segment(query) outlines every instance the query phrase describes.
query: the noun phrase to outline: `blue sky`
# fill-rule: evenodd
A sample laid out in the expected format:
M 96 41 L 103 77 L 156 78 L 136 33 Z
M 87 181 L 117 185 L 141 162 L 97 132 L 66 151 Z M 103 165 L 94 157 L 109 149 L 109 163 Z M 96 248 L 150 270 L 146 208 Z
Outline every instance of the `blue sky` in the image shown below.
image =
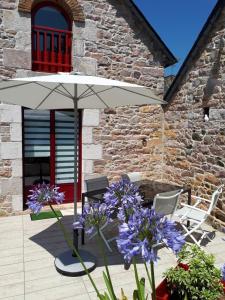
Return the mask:
M 208 17 L 213 8 L 218 0 L 133 0 L 165 43 L 178 60 L 179 62 L 175 65 L 166 69 L 166 75 L 176 74 L 187 55 Z

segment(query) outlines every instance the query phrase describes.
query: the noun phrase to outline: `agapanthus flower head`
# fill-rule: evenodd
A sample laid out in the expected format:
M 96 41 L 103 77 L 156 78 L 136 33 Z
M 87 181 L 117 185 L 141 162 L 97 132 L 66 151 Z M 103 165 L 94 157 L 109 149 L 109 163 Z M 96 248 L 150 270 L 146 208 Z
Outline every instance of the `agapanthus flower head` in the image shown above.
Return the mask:
M 178 253 L 182 247 L 184 243 L 184 238 L 181 234 L 176 228 L 175 223 L 169 220 L 161 215 L 156 213 L 154 209 L 147 209 L 139 208 L 131 215 L 129 217 L 128 221 L 120 225 L 119 230 L 119 236 L 117 240 L 117 245 L 119 250 L 123 255 L 126 261 L 130 262 L 134 256 L 141 256 L 143 260 L 147 262 L 154 261 L 154 262 L 158 260 L 157 251 L 157 244 L 164 243 L 168 247 L 172 249 L 176 253 Z
M 73 227 L 76 229 L 81 228 L 85 228 L 86 232 L 86 233 L 90 234 L 95 230 L 97 230 L 107 223 L 111 222 L 112 221 L 111 217 L 112 213 L 112 210 L 103 202 L 91 202 L 84 205 L 83 215 L 79 217 L 78 221 L 74 222 Z
M 225 264 L 224 264 L 221 269 L 221 274 L 222 280 L 224 280 L 225 282 Z
M 140 195 L 139 192 L 138 187 L 133 183 L 128 180 L 122 180 L 111 184 L 104 195 L 104 200 L 107 205 L 108 206 L 115 210 L 118 210 L 118 217 L 120 221 L 125 221 L 128 217 L 131 213 L 132 214 L 136 207 L 140 207 L 143 200 Z
M 59 192 L 59 187 L 55 186 L 51 186 L 47 184 L 43 183 L 41 184 L 35 185 L 31 191 L 30 189 L 30 195 L 28 196 L 28 200 L 26 203 L 31 210 L 36 214 L 40 213 L 41 210 L 43 206 L 50 203 L 54 203 L 61 204 L 64 200 L 65 196 L 63 192 Z

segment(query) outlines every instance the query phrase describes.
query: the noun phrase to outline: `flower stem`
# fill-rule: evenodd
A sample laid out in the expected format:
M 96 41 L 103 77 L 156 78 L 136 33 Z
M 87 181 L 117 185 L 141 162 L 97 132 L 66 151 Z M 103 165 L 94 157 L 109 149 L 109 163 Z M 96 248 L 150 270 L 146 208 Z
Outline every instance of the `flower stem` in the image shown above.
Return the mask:
M 67 244 L 72 251 L 76 254 L 76 256 L 80 262 L 84 269 L 92 284 L 94 289 L 97 294 L 98 298 L 100 299 L 102 298 L 91 276 L 82 259 L 77 250 L 74 246 L 72 241 L 68 233 L 65 228 L 65 227 L 56 213 L 52 205 L 49 202 L 50 207 L 54 214 L 58 222 L 59 226 L 62 231 Z
M 138 296 L 140 300 L 142 300 L 141 290 L 140 283 L 139 279 L 138 274 L 136 263 L 136 260 L 133 256 L 133 262 L 135 274 L 135 277 L 137 286 Z
M 152 282 L 150 274 L 148 268 L 146 264 L 146 262 L 144 262 L 144 264 L 147 275 L 151 288 L 152 290 Z
M 154 267 L 154 263 L 152 260 L 150 263 L 151 274 L 152 284 L 152 300 L 156 300 L 156 295 L 155 282 Z
M 105 256 L 104 246 L 101 236 L 99 228 L 97 228 L 98 236 L 100 242 L 100 246 L 103 258 L 106 271 L 109 282 L 111 289 L 111 290 L 114 300 L 118 300 L 117 299 L 115 295 L 112 283 L 110 274 L 108 266 L 108 261 L 106 255 Z

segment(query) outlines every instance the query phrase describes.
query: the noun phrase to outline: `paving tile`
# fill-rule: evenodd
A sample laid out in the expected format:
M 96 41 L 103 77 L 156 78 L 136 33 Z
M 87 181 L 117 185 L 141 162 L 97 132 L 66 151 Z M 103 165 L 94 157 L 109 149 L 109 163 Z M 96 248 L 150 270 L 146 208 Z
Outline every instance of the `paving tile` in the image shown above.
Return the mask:
M 2 276 L 8 274 L 16 273 L 18 272 L 22 272 L 24 271 L 24 267 L 23 263 L 17 263 L 19 264 L 14 264 L 2 266 L 0 266 L 0 275 Z
M 23 251 L 24 251 L 23 247 L 15 247 L 17 248 L 13 248 L 0 250 L 0 256 L 1 258 L 10 256 L 23 255 Z
M 0 251 L 3 250 L 5 250 L 14 248 L 23 247 L 23 238 L 21 237 L 22 238 L 8 239 L 0 240 Z
M 88 293 L 84 293 L 85 289 L 84 284 L 82 283 L 75 285 L 74 283 L 72 284 L 67 284 L 63 286 L 37 291 L 34 293 L 30 293 L 25 295 L 25 300 L 50 300 L 65 299 L 69 297 L 77 296 L 77 299 L 79 299 L 78 295 L 80 295 L 80 300 L 82 300 L 83 294 L 87 294 Z
M 4 257 L 1 258 L 0 256 L 0 266 L 10 265 L 13 264 L 22 263 L 23 261 L 23 255 L 19 254 L 21 255 L 16 255 Z
M 43 266 L 46 267 L 46 266 L 50 266 L 54 265 L 54 258 L 52 257 L 53 258 L 41 259 L 35 260 L 26 262 L 24 263 L 25 271 L 26 272 L 30 270 L 34 270 L 43 268 Z
M 0 286 L 3 286 L 12 284 L 16 283 L 20 283 L 24 282 L 24 272 L 17 272 L 19 273 L 15 273 L 3 275 L 0 276 Z
M 82 297 L 81 295 L 69 297 L 63 298 L 61 299 L 65 300 L 90 300 L 90 298 L 88 294 L 82 294 Z
M 65 250 L 67 247 L 63 237 L 58 228 L 55 220 L 51 219 L 31 222 L 29 215 L 20 216 L 5 218 L 0 218 L 0 236 L 5 238 L 0 240 L 0 299 L 9 300 L 49 300 L 53 299 L 72 300 L 85 300 L 98 299 L 86 275 L 76 278 L 64 277 L 55 270 L 54 263 L 54 257 Z M 109 267 L 116 293 L 118 297 L 122 286 L 127 296 L 132 300 L 132 294 L 135 287 L 134 271 L 132 265 L 128 271 L 124 270 L 124 264 L 122 259 L 116 248 L 116 244 L 112 242 L 113 253 L 106 252 L 109 262 Z M 98 242 L 95 238 L 86 241 L 86 245 L 82 248 L 87 249 L 97 256 L 97 266 L 92 275 L 97 285 L 102 291 L 106 290 L 105 284 L 101 274 L 104 269 L 102 257 L 97 246 Z M 225 244 L 225 234 L 216 232 L 213 240 L 209 242 L 203 249 L 210 253 L 214 254 L 216 258 L 216 266 L 221 267 L 224 262 Z M 176 256 L 169 250 L 164 248 L 159 250 L 160 259 L 155 267 L 155 275 L 157 284 L 162 281 L 163 272 L 171 266 L 176 265 Z M 69 215 L 74 212 L 70 209 L 64 214 L 69 216 L 62 217 L 68 232 L 72 232 L 71 227 L 73 217 Z M 145 269 L 143 263 L 137 263 L 139 274 L 146 278 L 146 288 L 149 289 Z M 214 229 L 207 225 L 205 229 L 213 233 Z M 18 231 L 18 235 L 16 235 L 15 227 Z M 114 234 L 108 231 L 109 236 Z M 26 288 L 24 292 L 24 284 Z
M 23 294 L 24 295 L 20 295 L 9 297 L 3 299 L 5 300 L 24 300 L 25 299 L 25 295 Z
M 111 278 L 114 286 L 120 286 L 122 282 L 124 285 L 128 283 L 132 284 L 135 280 L 132 271 L 128 271 L 125 273 L 119 274 L 115 274 L 111 275 Z M 98 289 L 104 289 L 105 287 L 105 283 L 103 277 L 101 276 L 102 277 L 95 278 L 95 280 L 94 281 Z M 90 281 L 86 281 L 85 279 L 84 283 L 86 288 L 89 293 L 93 291 L 94 291 L 94 289 Z
M 82 278 L 80 277 L 76 278 L 76 280 L 73 279 L 75 278 L 62 276 L 55 274 L 55 276 L 49 276 L 45 278 L 39 278 L 38 280 L 26 281 L 25 284 L 25 293 L 30 294 L 28 293 L 33 293 L 33 292 L 52 288 L 61 286 L 63 287 L 69 284 L 74 284 L 74 286 L 78 285 L 83 285 Z
M 25 281 L 38 280 L 42 278 L 46 278 L 50 276 L 61 276 L 56 270 L 54 266 L 54 264 L 51 265 L 47 267 L 43 266 L 42 268 L 37 269 L 29 270 L 25 272 Z
M 9 285 L 3 286 L 0 287 L 0 299 L 5 299 L 5 298 L 14 296 L 24 294 L 24 284 L 23 282 L 21 283 L 14 283 Z

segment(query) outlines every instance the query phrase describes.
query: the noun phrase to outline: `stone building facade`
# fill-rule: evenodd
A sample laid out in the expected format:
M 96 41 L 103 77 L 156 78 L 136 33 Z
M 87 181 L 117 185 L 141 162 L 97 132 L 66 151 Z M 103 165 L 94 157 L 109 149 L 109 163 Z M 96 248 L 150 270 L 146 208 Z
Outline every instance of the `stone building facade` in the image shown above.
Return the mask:
M 218 1 L 218 2 L 176 78 L 166 95 L 165 99 L 170 103 L 165 107 L 164 134 L 164 180 L 172 181 L 182 184 L 190 184 L 195 192 L 209 199 L 212 193 L 221 183 L 225 183 L 225 70 L 225 1 Z M 212 220 L 215 226 L 220 227 L 225 227 L 225 194 L 223 194 L 219 201 L 217 209 L 213 213 Z
M 164 87 L 164 67 L 176 62 L 174 57 L 135 6 L 132 1 L 102 0 L 95 1 L 85 0 L 49 0 L 61 6 L 73 20 L 72 30 L 73 34 L 72 47 L 72 62 L 73 70 L 90 75 L 96 75 L 135 83 L 151 87 L 156 94 L 163 95 Z M 160 107 L 132 107 L 106 111 L 92 110 L 84 110 L 82 124 L 82 166 L 83 176 L 95 173 L 105 174 L 114 180 L 122 173 L 130 171 L 143 171 L 148 176 L 162 178 L 162 157 L 163 153 L 161 121 L 163 116 L 163 112 Z M 31 42 L 31 11 L 36 4 L 45 1 L 39 0 L 2 0 L 0 4 L 0 74 L 1 78 L 19 77 L 37 75 L 32 69 Z M 0 215 L 6 215 L 13 214 L 23 209 L 23 172 L 22 133 L 23 124 L 20 107 L 10 105 L 0 104 Z

